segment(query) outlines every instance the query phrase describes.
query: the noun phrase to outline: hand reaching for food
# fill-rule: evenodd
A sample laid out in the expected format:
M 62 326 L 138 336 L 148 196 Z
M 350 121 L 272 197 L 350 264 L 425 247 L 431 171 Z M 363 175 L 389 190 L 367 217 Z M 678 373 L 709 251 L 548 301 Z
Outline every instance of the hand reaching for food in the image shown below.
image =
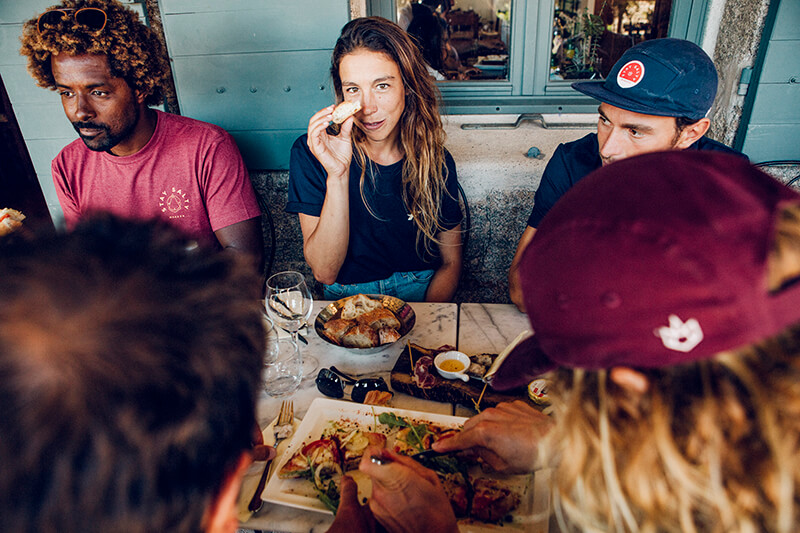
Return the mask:
M 390 533 L 409 533 L 423 531 L 433 531 L 445 533 L 458 533 L 457 522 L 449 500 L 435 472 L 424 467 L 413 459 L 384 449 L 372 448 L 363 455 L 358 469 L 372 479 L 372 495 L 369 502 L 369 506 L 376 520 Z M 372 460 L 373 455 L 379 457 L 381 461 L 376 462 Z
M 340 494 L 341 500 L 333 523 L 326 533 L 373 533 L 376 529 L 376 521 L 368 505 L 361 505 L 358 500 L 358 488 L 356 483 L 350 476 L 344 476 L 341 481 Z
M 465 422 L 463 430 L 447 439 L 443 439 L 434 443 L 433 448 L 441 452 L 464 450 L 470 450 L 497 472 L 508 474 L 520 474 L 533 472 L 537 465 L 538 444 L 542 437 L 548 432 L 552 425 L 550 418 L 527 403 L 519 400 L 511 403 L 501 403 L 494 407 L 485 410 Z

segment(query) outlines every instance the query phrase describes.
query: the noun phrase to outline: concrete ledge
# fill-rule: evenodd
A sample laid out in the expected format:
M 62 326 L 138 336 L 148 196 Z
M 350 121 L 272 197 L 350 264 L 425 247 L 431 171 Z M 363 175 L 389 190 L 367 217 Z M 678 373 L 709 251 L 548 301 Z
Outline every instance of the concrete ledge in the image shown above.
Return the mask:
M 559 144 L 577 139 L 596 130 L 597 115 L 552 115 L 545 118 L 548 124 L 563 123 L 584 123 L 584 127 L 572 129 L 546 129 L 534 122 L 522 122 L 516 129 L 461 129 L 461 124 L 490 123 L 514 124 L 518 115 L 495 116 L 451 115 L 443 117 L 448 138 L 446 145 L 455 160 L 459 178 L 469 203 L 472 219 L 469 241 L 464 257 L 464 268 L 456 300 L 460 302 L 508 303 L 507 273 L 520 236 L 524 230 L 533 205 L 533 198 L 548 160 Z M 537 147 L 541 153 L 540 158 L 532 159 L 525 155 L 531 147 Z
M 494 123 L 514 124 L 519 115 L 448 115 L 443 117 L 447 139 L 446 146 L 455 159 L 460 181 L 468 196 L 479 198 L 482 194 L 499 187 L 506 191 L 521 190 L 535 190 L 548 160 L 559 144 L 577 139 L 595 130 L 597 117 L 593 115 L 545 115 L 548 124 L 584 122 L 585 127 L 573 129 L 544 129 L 541 125 L 530 122 L 522 122 L 516 129 L 461 129 L 461 124 Z M 526 154 L 531 147 L 537 147 L 543 155 L 538 159 L 527 158 Z

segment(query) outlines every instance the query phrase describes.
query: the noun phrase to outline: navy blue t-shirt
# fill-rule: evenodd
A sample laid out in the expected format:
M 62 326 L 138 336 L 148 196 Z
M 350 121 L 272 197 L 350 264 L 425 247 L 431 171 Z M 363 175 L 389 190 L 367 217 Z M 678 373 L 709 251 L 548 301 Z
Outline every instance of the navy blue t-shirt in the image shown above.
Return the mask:
M 350 166 L 349 183 L 350 231 L 347 255 L 335 281 L 344 284 L 361 283 L 384 279 L 397 272 L 437 269 L 441 264 L 440 256 L 427 253 L 423 242 L 417 243 L 417 225 L 410 219 L 402 198 L 402 160 L 387 167 L 369 162 L 365 178 L 364 195 L 372 211 L 368 210 L 362 198 L 359 183 L 362 169 L 354 156 Z M 301 213 L 316 217 L 320 216 L 325 196 L 327 174 L 308 147 L 306 134 L 296 140 L 291 150 L 288 201 L 285 211 L 289 213 Z M 462 215 L 458 200 L 457 178 L 455 164 L 451 155 L 445 151 L 447 193 L 442 197 L 439 221 L 444 229 L 452 229 L 460 223 Z M 435 253 L 437 248 L 434 244 L 432 249 Z
M 527 226 L 537 228 L 543 218 L 562 196 L 579 181 L 595 170 L 601 167 L 602 163 L 599 153 L 599 146 L 596 133 L 591 133 L 575 141 L 559 145 L 553 154 L 545 169 L 539 186 L 535 193 L 533 210 L 528 220 Z M 704 136 L 690 146 L 688 150 L 701 150 L 720 151 L 746 157 L 741 153 L 725 145 Z

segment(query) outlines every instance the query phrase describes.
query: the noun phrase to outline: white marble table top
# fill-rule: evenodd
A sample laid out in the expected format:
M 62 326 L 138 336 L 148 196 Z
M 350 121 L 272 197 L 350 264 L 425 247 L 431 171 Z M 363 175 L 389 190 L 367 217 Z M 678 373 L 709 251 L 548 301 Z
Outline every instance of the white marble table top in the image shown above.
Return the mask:
M 458 349 L 469 355 L 477 353 L 498 353 L 506 347 L 522 332 L 530 329 L 527 315 L 521 312 L 513 304 L 491 304 L 465 303 L 460 305 L 459 318 Z
M 382 376 L 389 383 L 390 372 L 407 340 L 426 347 L 437 347 L 449 343 L 467 354 L 482 353 L 498 353 L 529 327 L 527 316 L 510 304 L 461 304 L 459 310 L 456 304 L 424 303 L 411 303 L 416 315 L 416 324 L 410 333 L 401 341 L 375 354 L 362 355 L 343 348 L 332 346 L 320 338 L 312 328 L 306 336 L 309 345 L 301 344 L 301 350 L 316 356 L 321 367 L 335 365 L 338 369 L 355 377 L 371 377 Z M 261 510 L 241 526 L 246 529 L 295 533 L 321 533 L 328 529 L 333 520 L 331 515 L 301 510 L 265 502 Z M 396 392 L 391 405 L 400 408 L 460 416 L 472 416 L 476 412 L 470 408 L 421 399 Z M 296 418 L 302 418 L 313 399 L 322 396 L 317 390 L 313 379 L 303 380 L 300 388 L 292 397 Z M 263 428 L 278 415 L 280 400 L 271 398 L 262 393 L 258 407 L 258 420 Z M 315 302 L 313 318 L 329 302 Z M 538 527 L 536 531 L 547 531 Z
M 483 353 L 499 353 L 505 348 L 522 332 L 530 328 L 527 315 L 521 312 L 512 304 L 493 304 L 465 303 L 460 305 L 459 316 L 458 349 L 468 355 Z M 454 414 L 458 416 L 470 417 L 477 413 L 472 406 L 454 405 Z
M 390 384 L 390 372 L 407 341 L 427 347 L 438 347 L 445 344 L 455 346 L 457 341 L 457 303 L 410 303 L 416 315 L 415 327 L 402 340 L 374 354 L 363 355 L 344 348 L 333 346 L 320 338 L 311 327 L 305 337 L 309 344 L 300 344 L 301 352 L 313 354 L 319 361 L 320 368 L 334 365 L 340 370 L 356 378 L 381 376 Z M 243 524 L 243 528 L 258 530 L 288 532 L 317 532 L 327 530 L 334 518 L 330 515 L 291 508 L 265 502 L 260 511 Z M 453 415 L 453 405 L 421 399 L 396 392 L 390 405 L 400 408 L 449 415 Z M 313 399 L 324 396 L 316 389 L 314 379 L 304 379 L 299 389 L 290 397 L 294 404 L 295 418 L 303 418 Z M 262 392 L 258 405 L 257 419 L 263 428 L 278 415 L 281 400 L 269 397 Z M 330 301 L 314 302 L 312 320 Z

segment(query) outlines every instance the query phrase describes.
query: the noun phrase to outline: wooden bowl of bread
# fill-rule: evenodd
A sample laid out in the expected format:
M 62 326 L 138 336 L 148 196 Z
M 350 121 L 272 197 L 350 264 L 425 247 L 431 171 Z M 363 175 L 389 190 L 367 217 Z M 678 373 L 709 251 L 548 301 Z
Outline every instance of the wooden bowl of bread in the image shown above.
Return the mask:
M 315 329 L 320 337 L 331 344 L 364 353 L 371 353 L 381 350 L 405 336 L 415 325 L 415 314 L 412 307 L 401 299 L 392 296 L 359 294 L 332 302 L 320 311 L 315 320 Z

